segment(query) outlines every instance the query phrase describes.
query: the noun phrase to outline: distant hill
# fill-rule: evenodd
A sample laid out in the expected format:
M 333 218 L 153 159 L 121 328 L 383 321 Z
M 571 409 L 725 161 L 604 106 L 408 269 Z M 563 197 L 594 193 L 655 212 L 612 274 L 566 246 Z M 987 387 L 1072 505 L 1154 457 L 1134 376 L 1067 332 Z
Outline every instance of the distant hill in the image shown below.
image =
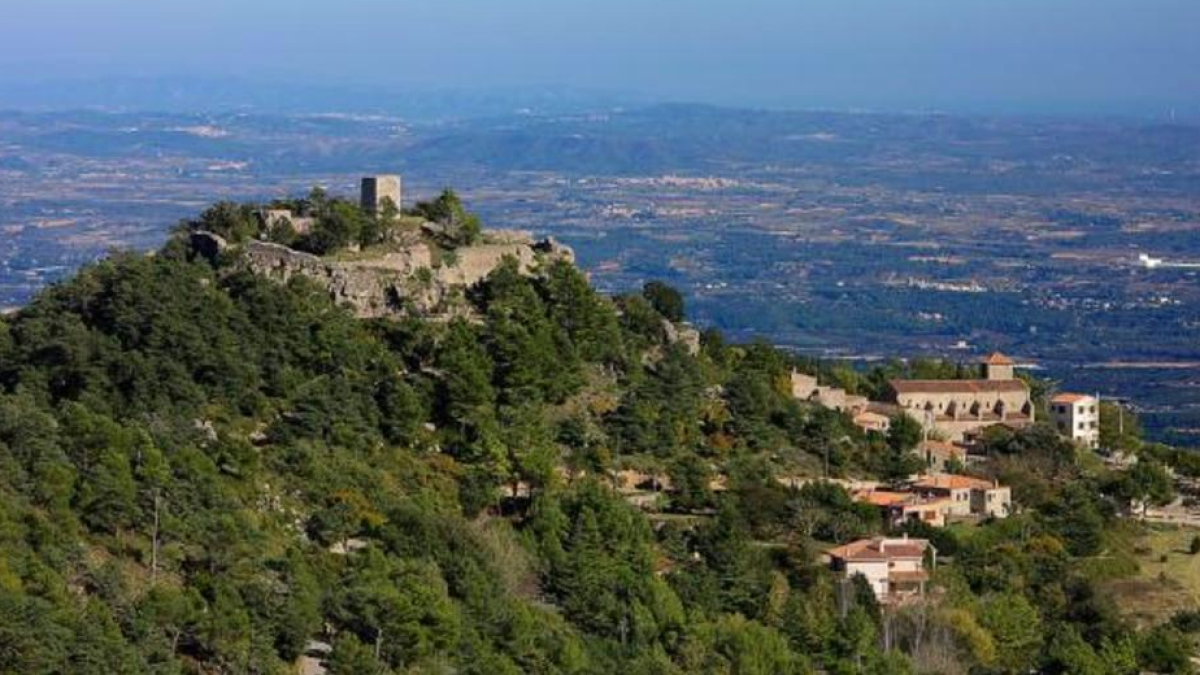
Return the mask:
M 442 120 L 524 113 L 553 114 L 598 110 L 638 103 L 641 99 L 635 95 L 559 87 L 532 87 L 452 89 L 423 86 L 418 87 L 296 83 L 249 79 L 159 76 L 142 78 L 91 78 L 84 80 L 17 81 L 0 78 L 0 108 L 45 111 L 69 109 L 92 109 L 130 112 L 221 113 L 234 111 L 273 114 L 336 113 L 401 117 L 412 120 Z
M 954 116 L 934 114 L 868 114 L 730 109 L 699 105 L 673 104 L 577 115 L 545 115 L 472 120 L 446 127 L 418 130 L 415 143 L 405 155 L 418 166 L 480 164 L 498 170 L 543 170 L 587 174 L 642 174 L 666 171 L 704 172 L 731 165 L 869 164 L 867 160 L 890 156 L 915 162 L 926 153 L 981 166 L 989 162 L 1025 162 L 1051 170 L 1056 163 L 1061 180 L 1062 168 L 1082 163 L 1108 164 L 1137 162 L 1187 165 L 1200 149 L 1200 126 L 1147 124 L 1136 120 Z M 1048 188 L 1032 172 L 979 176 L 925 169 L 917 181 L 973 191 L 1013 190 L 1034 194 Z M 864 173 L 859 182 L 894 181 L 895 177 L 879 173 Z M 920 182 L 897 187 L 922 188 Z

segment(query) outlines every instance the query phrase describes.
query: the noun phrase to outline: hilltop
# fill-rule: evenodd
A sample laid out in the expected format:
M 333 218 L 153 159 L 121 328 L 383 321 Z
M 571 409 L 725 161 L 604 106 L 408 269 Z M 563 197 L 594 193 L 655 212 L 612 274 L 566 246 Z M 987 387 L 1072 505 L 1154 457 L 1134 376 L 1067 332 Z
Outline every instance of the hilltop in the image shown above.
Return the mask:
M 1102 584 L 1139 574 L 1128 544 L 1141 526 L 1127 517 L 1138 503 L 1172 498 L 1161 460 L 1195 476 L 1194 464 L 1149 448 L 1134 468 L 1108 467 L 1042 425 L 988 436 L 979 481 L 1001 480 L 1013 487 L 1014 513 L 938 529 L 912 522 L 896 525 L 823 476 L 891 481 L 920 470 L 913 426 L 898 416 L 887 434 L 862 431 L 846 414 L 793 397 L 792 374 L 804 370 L 864 396 L 893 377 L 954 378 L 954 364 L 917 362 L 857 372 L 796 358 L 763 342 L 733 344 L 716 331 L 691 332 L 681 294 L 655 281 L 638 293 L 605 297 L 565 255 L 503 256 L 479 279 L 459 278 L 451 304 L 412 312 L 408 294 L 382 307 L 356 305 L 315 273 L 270 274 L 252 263 L 255 247 L 277 247 L 323 271 L 425 245 L 431 260 L 402 279 L 450 274 L 444 255 L 487 244 L 487 231 L 447 192 L 439 206 L 392 214 L 387 235 L 359 205 L 317 193 L 303 203 L 271 205 L 314 220 L 307 233 L 265 230 L 256 205 L 221 204 L 185 226 L 155 255 L 121 253 L 85 267 L 0 323 L 0 673 L 289 673 L 302 666 L 330 673 L 856 673 L 1187 672 L 1200 617 L 1195 610 L 1137 618 L 1124 615 Z M 885 534 L 923 540 L 938 551 L 928 594 L 912 605 L 884 604 L 859 578 L 838 576 L 821 557 L 834 546 Z M 618 479 L 634 472 L 650 477 L 654 501 L 646 511 L 629 504 Z
M 513 260 L 519 273 L 529 274 L 555 260 L 574 263 L 574 252 L 551 239 L 535 240 L 529 233 L 509 230 L 483 230 L 477 215 L 468 212 L 451 189 L 402 213 L 399 177 L 366 177 L 359 204 L 315 190 L 306 198 L 262 205 L 221 203 L 205 211 L 198 219 L 184 222 L 179 229 L 189 234 L 189 247 L 218 266 L 231 265 L 284 283 L 296 275 L 308 278 L 327 288 L 335 303 L 348 306 L 358 318 L 418 316 L 446 318 L 472 309 L 463 299 L 463 291 L 485 279 L 507 259 Z M 394 182 L 394 195 L 374 196 L 368 186 L 384 178 Z

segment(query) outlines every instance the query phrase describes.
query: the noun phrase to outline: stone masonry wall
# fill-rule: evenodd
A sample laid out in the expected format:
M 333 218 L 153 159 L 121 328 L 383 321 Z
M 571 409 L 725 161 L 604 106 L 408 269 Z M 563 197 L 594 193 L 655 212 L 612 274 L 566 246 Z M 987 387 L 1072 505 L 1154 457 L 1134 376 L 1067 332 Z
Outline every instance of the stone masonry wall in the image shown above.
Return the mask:
M 456 314 L 464 309 L 451 306 L 461 289 L 475 284 L 487 277 L 507 256 L 516 259 L 522 274 L 534 273 L 540 260 L 561 259 L 573 262 L 573 254 L 570 249 L 549 240 L 541 242 L 486 244 L 459 248 L 446 255 L 442 265 L 434 266 L 432 249 L 426 244 L 416 244 L 377 257 L 360 260 L 329 260 L 270 242 L 250 241 L 240 247 L 241 262 L 254 272 L 283 283 L 298 275 L 308 278 L 326 287 L 336 303 L 349 305 L 359 318 L 397 317 L 413 312 L 427 316 Z M 197 233 L 193 238 L 193 247 L 224 248 L 224 242 L 203 241 L 204 233 Z

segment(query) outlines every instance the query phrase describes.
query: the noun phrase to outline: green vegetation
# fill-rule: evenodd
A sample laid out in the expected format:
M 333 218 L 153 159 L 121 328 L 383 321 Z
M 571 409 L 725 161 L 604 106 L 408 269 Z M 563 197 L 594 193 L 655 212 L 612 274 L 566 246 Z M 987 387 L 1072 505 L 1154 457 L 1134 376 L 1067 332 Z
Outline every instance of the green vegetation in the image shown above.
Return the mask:
M 482 225 L 478 216 L 467 211 L 456 193 L 448 187 L 434 200 L 418 202 L 409 212 L 441 226 L 443 243 L 450 247 L 477 243 L 482 234 Z
M 234 244 L 250 239 L 263 239 L 319 255 L 342 254 L 348 250 L 364 249 L 389 243 L 404 233 L 419 233 L 421 223 L 429 222 L 437 227 L 435 243 L 449 249 L 478 242 L 482 235 L 480 218 L 466 210 L 456 193 L 448 188 L 432 201 L 419 202 L 406 213 L 401 213 L 389 198 L 377 214 L 364 211 L 357 202 L 340 197 L 331 197 L 320 187 L 312 189 L 307 198 L 275 201 L 267 206 L 221 202 L 204 211 L 197 219 L 182 222 L 182 229 L 214 232 Z M 276 224 L 269 223 L 259 214 L 264 208 L 288 210 L 296 218 L 312 222 L 307 231 L 299 232 L 292 221 L 286 219 Z
M 791 399 L 788 374 L 802 363 L 764 343 L 733 345 L 707 331 L 697 351 L 671 339 L 664 320 L 683 316 L 682 300 L 665 286 L 611 299 L 597 294 L 575 267 L 558 261 L 531 278 L 506 263 L 467 294 L 477 320 L 360 323 L 301 278 L 282 285 L 200 260 L 177 238 L 155 257 L 121 254 L 90 266 L 0 323 L 0 673 L 289 673 L 312 639 L 331 643 L 330 673 L 1024 673 L 1188 672 L 1194 622 L 1186 616 L 1137 628 L 1121 615 L 1090 563 L 1118 544 L 1116 515 L 1134 498 L 1159 495 L 1159 469 L 1112 473 L 1084 470 L 1045 427 L 991 439 L 997 472 L 1015 485 L 1023 509 L 1010 519 L 938 531 L 912 525 L 911 533 L 932 538 L 942 557 L 928 603 L 882 608 L 860 580 L 841 581 L 817 557 L 822 547 L 885 531 L 880 514 L 828 482 L 787 489 L 776 477 L 801 474 L 899 475 L 917 436 L 902 423 L 889 438 L 864 436 L 844 415 Z M 651 520 L 611 487 L 609 469 L 633 466 L 669 475 L 676 488 L 663 498 L 676 517 Z M 242 210 L 220 205 L 204 216 L 240 233 Z M 449 197 L 424 215 L 465 226 Z M 889 367 L 856 376 L 867 389 L 889 377 Z M 314 194 L 333 222 L 340 207 Z
M 1099 407 L 1100 419 L 1100 440 L 1102 447 L 1126 451 L 1135 450 L 1140 446 L 1141 428 L 1140 421 L 1135 414 L 1124 406 L 1115 402 L 1102 400 Z

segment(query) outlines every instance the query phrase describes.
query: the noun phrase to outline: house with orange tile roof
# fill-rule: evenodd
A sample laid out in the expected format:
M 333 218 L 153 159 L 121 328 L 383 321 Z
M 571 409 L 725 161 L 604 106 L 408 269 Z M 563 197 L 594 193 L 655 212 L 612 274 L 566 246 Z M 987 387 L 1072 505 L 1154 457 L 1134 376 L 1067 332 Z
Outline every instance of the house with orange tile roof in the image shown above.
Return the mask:
M 928 498 L 944 498 L 949 500 L 950 506 L 947 515 L 1004 518 L 1011 514 L 1012 510 L 1011 488 L 993 481 L 967 476 L 947 474 L 933 474 L 919 477 L 911 483 L 910 490 Z
M 856 491 L 851 495 L 856 501 L 878 507 L 890 527 L 898 527 L 911 522 L 920 522 L 935 527 L 944 527 L 951 504 L 950 500 L 942 497 L 928 497 L 911 492 L 872 489 Z
M 892 402 L 917 421 L 931 434 L 952 442 L 962 442 L 966 436 L 993 425 L 1002 424 L 1017 428 L 1033 424 L 1035 414 L 1028 384 L 1014 376 L 1015 362 L 997 351 L 982 361 L 982 378 L 970 380 L 892 380 L 889 384 L 889 396 Z
M 886 435 L 890 428 L 891 418 L 883 414 L 869 410 L 865 410 L 853 416 L 853 423 L 865 432 L 874 432 Z
M 937 552 L 928 540 L 905 536 L 897 538 L 880 537 L 858 540 L 832 549 L 827 552 L 828 563 L 831 569 L 847 578 L 862 575 L 880 603 L 893 604 L 924 596 L 929 574 L 925 560 L 929 559 L 930 570 L 935 569 Z
M 1099 401 L 1097 397 L 1084 394 L 1068 393 L 1059 393 L 1050 399 L 1049 405 L 1051 416 L 1060 433 L 1081 446 L 1093 449 L 1099 447 Z

